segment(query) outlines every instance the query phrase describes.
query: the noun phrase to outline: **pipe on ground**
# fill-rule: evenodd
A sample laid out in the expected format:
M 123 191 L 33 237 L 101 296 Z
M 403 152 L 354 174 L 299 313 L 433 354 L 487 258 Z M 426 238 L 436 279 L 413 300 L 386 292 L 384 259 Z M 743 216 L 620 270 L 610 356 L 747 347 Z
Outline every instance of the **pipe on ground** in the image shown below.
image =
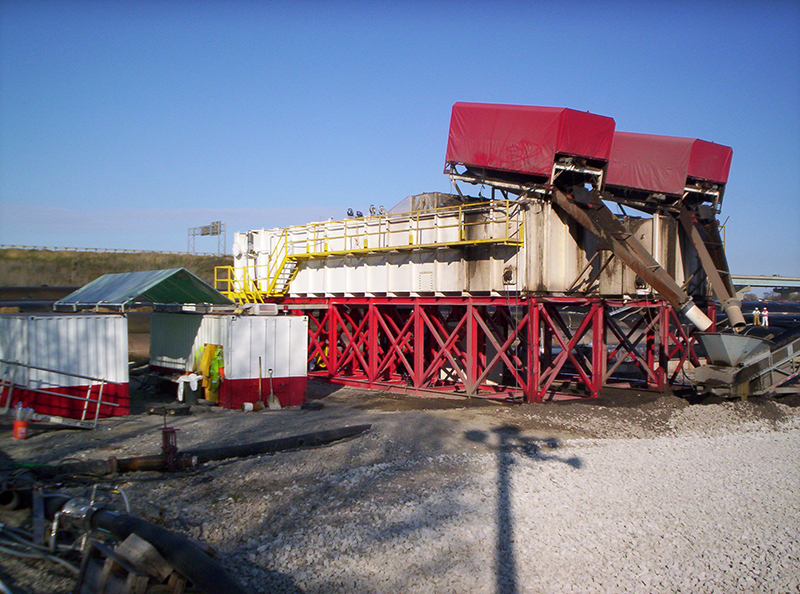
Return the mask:
M 273 453 L 304 447 L 319 446 L 362 434 L 371 428 L 371 424 L 363 424 L 252 443 L 193 450 L 178 453 L 171 468 L 167 455 L 140 456 L 128 458 L 75 462 L 51 466 L 43 466 L 31 468 L 32 472 L 38 477 L 43 479 L 66 475 L 84 474 L 96 476 L 137 471 L 164 471 L 189 468 L 205 462 Z

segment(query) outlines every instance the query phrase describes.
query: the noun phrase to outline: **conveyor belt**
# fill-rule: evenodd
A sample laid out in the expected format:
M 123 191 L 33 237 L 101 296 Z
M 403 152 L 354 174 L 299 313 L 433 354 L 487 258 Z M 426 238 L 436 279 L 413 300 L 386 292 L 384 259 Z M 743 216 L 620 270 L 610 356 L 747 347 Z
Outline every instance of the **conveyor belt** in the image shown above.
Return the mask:
M 736 376 L 737 384 L 749 383 L 749 390 L 750 394 L 773 393 L 779 391 L 781 387 L 800 374 L 800 327 L 780 336 L 778 341 L 767 351 L 744 362 L 743 368 Z

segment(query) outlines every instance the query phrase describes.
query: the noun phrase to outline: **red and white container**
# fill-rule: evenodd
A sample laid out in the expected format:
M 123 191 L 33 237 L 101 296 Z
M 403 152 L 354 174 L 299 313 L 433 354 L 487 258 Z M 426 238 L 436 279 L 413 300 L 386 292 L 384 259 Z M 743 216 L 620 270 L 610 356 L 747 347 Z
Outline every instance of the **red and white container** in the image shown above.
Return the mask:
M 24 407 L 33 409 L 36 413 L 75 419 L 92 420 L 95 416 L 104 417 L 129 414 L 128 335 L 127 318 L 122 314 L 1 314 L 0 319 L 0 377 L 4 383 L 0 395 L 0 407 L 12 407 L 19 403 Z M 102 404 L 97 412 L 97 400 Z
M 307 370 L 308 320 L 306 316 L 239 316 L 227 314 L 207 314 L 154 312 L 151 320 L 150 367 L 155 371 L 170 373 L 185 373 L 193 370 L 198 352 L 207 344 L 221 345 L 225 373 L 219 389 L 219 405 L 229 408 L 241 408 L 244 403 L 253 403 L 259 401 L 259 359 L 261 375 L 260 381 L 262 402 L 266 402 L 270 392 L 274 393 L 284 407 L 303 404 L 306 398 Z

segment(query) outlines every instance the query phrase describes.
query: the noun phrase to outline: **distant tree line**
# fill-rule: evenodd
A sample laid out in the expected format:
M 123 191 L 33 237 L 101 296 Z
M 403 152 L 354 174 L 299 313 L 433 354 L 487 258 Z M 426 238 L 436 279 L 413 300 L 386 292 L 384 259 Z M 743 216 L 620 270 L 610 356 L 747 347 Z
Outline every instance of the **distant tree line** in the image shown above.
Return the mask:
M 800 291 L 795 291 L 788 294 L 776 292 L 766 293 L 763 297 L 759 297 L 756 293 L 752 292 L 743 293 L 742 301 L 765 301 L 769 302 L 778 301 L 785 301 L 800 302 Z

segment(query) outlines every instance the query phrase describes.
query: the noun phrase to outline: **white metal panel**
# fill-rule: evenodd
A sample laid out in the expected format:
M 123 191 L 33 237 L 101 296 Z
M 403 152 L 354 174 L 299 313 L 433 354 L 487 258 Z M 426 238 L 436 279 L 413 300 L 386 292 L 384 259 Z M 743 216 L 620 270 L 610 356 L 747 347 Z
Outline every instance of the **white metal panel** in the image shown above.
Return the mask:
M 229 347 L 230 335 L 229 325 L 234 316 L 215 314 L 199 314 L 154 312 L 151 324 L 151 365 L 181 371 L 193 370 L 195 355 L 204 344 L 220 344 L 224 354 Z
M 444 250 L 437 250 L 435 253 L 434 268 L 435 288 L 436 292 L 459 293 L 463 292 L 466 284 L 464 258 L 462 250 L 457 250 L 448 249 Z
M 193 356 L 204 344 L 217 344 L 223 347 L 223 350 L 229 347 L 230 339 L 230 323 L 236 319 L 235 316 L 227 315 L 205 315 L 200 326 L 198 335 L 193 346 Z
M 383 253 L 367 256 L 365 260 L 367 293 L 370 295 L 385 295 L 388 293 L 389 273 L 389 268 L 387 264 L 387 260 L 388 254 Z
M 295 280 L 302 291 L 304 290 L 307 294 L 323 296 L 326 292 L 325 285 L 325 275 L 321 272 L 326 265 L 325 260 L 318 259 L 316 260 L 310 260 L 302 264 Z M 296 284 L 293 281 L 292 285 Z
M 0 359 L 12 361 L 19 361 L 24 355 L 25 351 L 24 346 L 26 343 L 27 316 L 13 315 L 0 315 Z
M 365 257 L 351 256 L 346 256 L 345 261 L 344 275 L 345 277 L 345 292 L 348 296 L 357 295 L 362 295 L 366 292 L 367 286 L 367 278 L 365 261 Z
M 289 367 L 289 377 L 306 377 L 308 369 L 307 357 L 308 351 L 308 316 L 290 316 L 284 319 L 289 319 L 289 342 L 286 349 L 290 354 Z
M 228 353 L 224 355 L 225 361 L 226 377 L 233 379 L 257 378 L 259 373 L 259 356 L 261 360 L 261 372 L 264 379 L 269 379 L 269 369 L 273 370 L 273 377 L 301 377 L 306 375 L 307 341 L 307 332 L 308 320 L 306 316 L 263 317 L 259 316 L 243 316 L 233 320 L 231 324 L 231 339 Z
M 27 349 L 27 315 L 0 315 L 0 358 L 7 361 L 24 363 L 28 362 Z M 24 385 L 28 383 L 29 377 L 29 369 L 15 366 L 6 366 L 0 363 L 0 373 L 3 379 Z
M 127 318 L 121 315 L 66 315 L 27 316 L 25 321 L 26 329 L 22 363 L 68 373 L 103 379 L 115 383 L 128 383 L 128 351 Z M 40 388 L 81 385 L 86 385 L 86 380 L 43 371 L 31 370 L 29 374 L 29 385 Z
M 345 270 L 346 262 L 345 258 L 327 258 L 325 261 L 326 268 L 325 281 L 325 286 L 326 294 L 343 295 L 346 291 L 346 274 Z
M 388 256 L 388 280 L 389 278 L 388 286 L 390 293 L 396 295 L 402 295 L 410 293 L 412 289 L 412 271 L 408 259 L 408 254 L 404 253 L 390 253 Z
M 387 219 L 388 227 L 387 240 L 387 245 L 392 246 L 405 246 L 413 243 L 412 222 L 404 217 L 390 217 Z

